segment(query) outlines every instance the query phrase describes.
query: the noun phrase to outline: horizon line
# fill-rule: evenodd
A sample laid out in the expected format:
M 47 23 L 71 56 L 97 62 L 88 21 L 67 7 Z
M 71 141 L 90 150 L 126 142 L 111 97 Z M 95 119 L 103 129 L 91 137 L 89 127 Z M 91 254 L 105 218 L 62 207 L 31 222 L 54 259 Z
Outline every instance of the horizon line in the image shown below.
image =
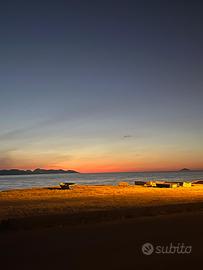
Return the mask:
M 10 168 L 8 169 L 2 168 L 4 169 L 0 169 L 0 171 L 7 170 L 13 170 L 30 171 L 34 171 L 38 169 L 45 170 L 50 170 L 57 171 L 61 170 L 66 171 L 76 171 L 77 173 L 86 174 L 94 174 L 111 173 L 145 173 L 162 172 L 184 172 L 184 169 L 186 169 L 185 171 L 191 172 L 198 171 L 203 171 L 203 168 L 194 169 L 186 168 L 178 169 L 160 170 L 147 170 L 131 171 L 133 170 L 127 171 L 112 171 L 94 172 L 81 172 L 74 169 L 61 169 L 63 168 L 57 169 L 46 169 L 42 168 L 28 169 Z

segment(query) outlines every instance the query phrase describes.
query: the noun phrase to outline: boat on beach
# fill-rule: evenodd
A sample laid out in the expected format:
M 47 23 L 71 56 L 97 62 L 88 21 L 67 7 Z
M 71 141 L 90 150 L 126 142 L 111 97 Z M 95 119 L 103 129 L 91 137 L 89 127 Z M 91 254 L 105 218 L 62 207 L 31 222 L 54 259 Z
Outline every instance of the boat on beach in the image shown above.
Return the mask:
M 188 182 L 180 181 L 176 182 L 162 181 L 151 181 L 145 182 L 139 181 L 135 181 L 135 185 L 141 185 L 146 187 L 150 187 L 165 188 L 169 188 L 186 187 L 192 187 L 192 182 Z

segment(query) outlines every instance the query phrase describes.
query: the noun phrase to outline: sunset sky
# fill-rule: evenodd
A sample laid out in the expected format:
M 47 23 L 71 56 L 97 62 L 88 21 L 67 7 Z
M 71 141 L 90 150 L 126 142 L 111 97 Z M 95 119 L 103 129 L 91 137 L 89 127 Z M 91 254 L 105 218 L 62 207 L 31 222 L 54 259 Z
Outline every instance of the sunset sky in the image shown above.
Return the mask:
M 203 12 L 201 1 L 147 1 L 143 0 L 127 1 L 43 1 L 5 1 L 0 8 L 0 169 L 12 168 L 29 169 L 39 168 L 73 169 L 84 172 L 136 171 L 153 170 L 174 170 L 186 167 L 193 169 L 203 168 Z

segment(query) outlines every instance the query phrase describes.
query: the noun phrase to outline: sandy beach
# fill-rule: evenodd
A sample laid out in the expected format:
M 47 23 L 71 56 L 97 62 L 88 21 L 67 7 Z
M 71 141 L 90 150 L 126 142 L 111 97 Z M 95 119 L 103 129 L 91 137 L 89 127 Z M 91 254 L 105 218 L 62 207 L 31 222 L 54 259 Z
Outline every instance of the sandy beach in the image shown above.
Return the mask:
M 124 186 L 85 186 L 75 185 L 69 190 L 63 190 L 59 187 L 36 188 L 20 190 L 5 191 L 0 193 L 0 215 L 1 227 L 22 228 L 26 227 L 49 226 L 65 223 L 68 225 L 73 224 L 93 223 L 110 220 L 124 219 L 162 214 L 176 213 L 192 211 L 192 212 L 202 210 L 203 194 L 203 185 L 196 185 L 190 188 L 186 188 L 182 187 L 174 189 L 162 188 L 149 188 L 141 186 L 130 185 Z
M 63 269 L 131 269 L 152 267 L 155 263 L 157 269 L 162 269 L 163 266 L 168 269 L 184 265 L 186 267 L 197 264 L 201 259 L 202 253 L 201 240 L 201 232 L 203 224 L 203 185 L 195 185 L 190 188 L 179 187 L 175 189 L 159 188 L 148 188 L 140 186 L 83 186 L 75 185 L 69 190 L 62 190 L 57 187 L 38 188 L 0 192 L 1 248 L 1 261 L 11 270 L 14 266 L 18 269 L 55 269 L 59 267 Z M 156 255 L 147 256 L 142 254 L 141 247 L 146 242 L 162 245 L 182 243 L 193 246 L 193 252 L 190 254 Z

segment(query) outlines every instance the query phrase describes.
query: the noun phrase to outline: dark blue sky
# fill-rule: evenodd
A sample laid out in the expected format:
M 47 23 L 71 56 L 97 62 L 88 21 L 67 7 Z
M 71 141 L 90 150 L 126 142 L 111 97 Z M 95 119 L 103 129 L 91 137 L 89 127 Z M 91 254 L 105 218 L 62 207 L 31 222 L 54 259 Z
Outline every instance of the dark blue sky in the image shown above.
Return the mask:
M 0 167 L 32 167 L 37 166 L 52 167 L 71 166 L 80 168 L 87 167 L 89 171 L 100 170 L 119 170 L 123 164 L 122 170 L 174 168 L 180 166 L 186 166 L 197 168 L 203 167 L 203 151 L 202 147 L 203 129 L 203 110 L 202 106 L 203 92 L 203 32 L 203 5 L 200 1 L 128 1 L 7 1 L 1 3 L 0 16 Z

